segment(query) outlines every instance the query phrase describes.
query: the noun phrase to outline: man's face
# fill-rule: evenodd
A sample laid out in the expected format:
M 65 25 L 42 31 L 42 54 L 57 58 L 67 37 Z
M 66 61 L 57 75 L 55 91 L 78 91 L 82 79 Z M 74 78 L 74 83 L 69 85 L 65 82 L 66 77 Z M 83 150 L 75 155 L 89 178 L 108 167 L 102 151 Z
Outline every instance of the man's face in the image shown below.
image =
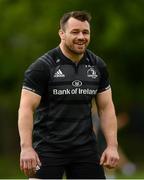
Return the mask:
M 66 50 L 67 50 L 71 53 L 75 54 L 80 55 L 84 53 L 90 41 L 90 26 L 88 22 L 86 21 L 83 22 L 78 20 L 74 18 L 70 18 L 67 23 L 66 22 L 65 28 L 62 32 L 62 34 L 60 35 L 64 46 Z

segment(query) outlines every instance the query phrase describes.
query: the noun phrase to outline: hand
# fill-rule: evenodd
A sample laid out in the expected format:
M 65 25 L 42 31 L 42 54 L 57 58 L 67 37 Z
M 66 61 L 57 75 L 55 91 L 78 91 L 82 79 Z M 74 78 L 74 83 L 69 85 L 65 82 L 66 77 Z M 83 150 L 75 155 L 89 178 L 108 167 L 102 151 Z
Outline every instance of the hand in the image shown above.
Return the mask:
M 104 151 L 102 154 L 100 161 L 100 165 L 104 165 L 105 167 L 110 168 L 108 169 L 114 168 L 118 165 L 119 157 L 118 150 L 117 152 L 117 147 L 110 147 L 108 146 Z
M 40 168 L 41 164 L 41 163 L 39 159 L 38 155 L 32 147 L 28 147 L 30 148 L 24 148 L 21 150 L 20 159 L 20 167 L 22 171 L 23 171 L 25 175 L 29 177 L 30 176 L 31 176 L 36 173 L 37 167 L 39 166 Z

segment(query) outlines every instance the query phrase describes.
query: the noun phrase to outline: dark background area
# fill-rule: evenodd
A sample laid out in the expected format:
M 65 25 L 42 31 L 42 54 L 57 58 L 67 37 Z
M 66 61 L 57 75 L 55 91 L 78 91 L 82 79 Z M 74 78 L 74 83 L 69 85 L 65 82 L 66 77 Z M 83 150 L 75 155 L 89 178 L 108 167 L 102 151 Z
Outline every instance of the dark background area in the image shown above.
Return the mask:
M 143 166 L 144 158 L 143 154 L 144 150 L 143 140 L 144 138 L 144 87 L 144 30 L 144 0 L 123 0 L 119 1 L 111 0 L 92 0 L 86 1 L 80 0 L 76 1 L 72 0 L 57 0 L 49 1 L 45 0 L 41 1 L 23 0 L 0 0 L 0 85 L 0 178 L 10 178 L 23 177 L 19 171 L 19 139 L 17 127 L 17 114 L 19 103 L 20 95 L 24 72 L 28 66 L 40 56 L 46 52 L 59 44 L 58 29 L 59 31 L 59 20 L 63 13 L 74 10 L 85 10 L 91 13 L 92 17 L 91 32 L 91 41 L 89 48 L 106 61 L 110 73 L 110 77 L 113 93 L 113 98 L 116 108 L 117 114 L 122 111 L 129 113 L 130 122 L 124 128 L 119 131 L 119 142 L 125 151 L 132 160 L 140 166 Z

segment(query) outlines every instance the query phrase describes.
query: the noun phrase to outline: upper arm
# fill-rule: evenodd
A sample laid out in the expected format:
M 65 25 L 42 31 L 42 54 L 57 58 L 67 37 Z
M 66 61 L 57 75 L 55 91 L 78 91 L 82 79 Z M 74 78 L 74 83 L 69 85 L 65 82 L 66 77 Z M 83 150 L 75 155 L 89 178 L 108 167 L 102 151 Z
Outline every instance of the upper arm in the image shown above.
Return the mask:
M 34 92 L 34 93 L 39 95 L 42 96 L 46 93 L 48 87 L 49 73 L 49 69 L 47 65 L 42 61 L 40 60 L 35 61 L 33 64 L 32 63 L 29 67 L 25 72 L 25 74 L 23 84 L 23 89 L 24 89 Z
M 24 89 L 22 89 L 20 102 L 20 106 L 19 109 L 28 109 L 34 111 L 36 109 L 40 102 L 41 98 L 41 96 L 31 91 Z
M 97 59 L 97 64 L 99 68 L 100 76 L 100 80 L 98 89 L 98 93 L 106 92 L 106 90 L 110 89 L 110 87 L 109 74 L 107 68 L 107 67 L 104 61 L 99 57 Z
M 96 102 L 98 110 L 99 111 L 105 110 L 107 108 L 112 108 L 113 107 L 113 103 L 112 98 L 111 88 L 107 90 L 102 92 L 103 93 L 98 93 L 96 97 Z

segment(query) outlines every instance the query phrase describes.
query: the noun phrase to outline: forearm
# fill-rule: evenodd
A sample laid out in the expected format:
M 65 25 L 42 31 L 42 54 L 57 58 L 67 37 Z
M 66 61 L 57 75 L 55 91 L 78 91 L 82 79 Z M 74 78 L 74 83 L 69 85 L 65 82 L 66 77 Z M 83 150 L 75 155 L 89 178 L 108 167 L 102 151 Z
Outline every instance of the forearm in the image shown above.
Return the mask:
M 27 148 L 32 147 L 32 139 L 33 123 L 33 111 L 31 109 L 25 108 L 20 108 L 19 111 L 18 127 L 19 128 L 20 142 L 21 148 Z
M 116 147 L 118 146 L 117 137 L 117 123 L 114 107 L 112 103 L 110 106 L 106 107 L 106 109 L 101 110 L 99 113 L 101 125 L 102 130 L 106 140 L 107 144 L 107 146 L 111 146 Z
M 118 144 L 117 139 L 117 122 L 116 118 L 114 105 L 112 99 L 111 89 L 110 89 L 106 91 L 97 95 L 97 99 L 98 113 L 99 114 L 101 127 L 106 140 L 107 146 L 105 150 L 103 152 L 100 160 L 100 164 L 106 166 L 104 167 L 112 168 L 116 167 L 118 163 L 119 157 L 117 149 Z

